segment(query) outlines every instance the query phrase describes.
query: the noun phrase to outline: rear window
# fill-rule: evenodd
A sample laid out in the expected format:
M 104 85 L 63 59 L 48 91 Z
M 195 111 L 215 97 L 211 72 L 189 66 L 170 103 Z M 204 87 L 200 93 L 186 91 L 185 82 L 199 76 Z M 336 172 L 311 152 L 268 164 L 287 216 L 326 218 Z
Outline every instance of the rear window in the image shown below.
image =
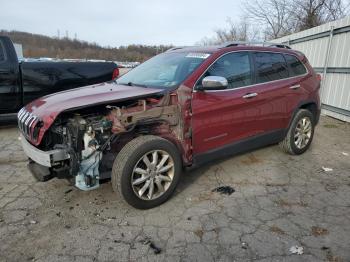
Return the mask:
M 255 53 L 256 75 L 256 83 L 263 83 L 267 82 L 281 79 L 289 77 L 289 74 L 287 64 L 282 54 L 274 53 L 262 52 Z
M 296 57 L 292 55 L 285 55 L 285 58 L 290 69 L 290 72 L 291 76 L 296 76 L 305 74 L 307 71 L 305 67 L 301 61 Z
M 1 41 L 0 44 L 0 62 L 6 61 L 5 60 L 5 55 L 3 45 Z

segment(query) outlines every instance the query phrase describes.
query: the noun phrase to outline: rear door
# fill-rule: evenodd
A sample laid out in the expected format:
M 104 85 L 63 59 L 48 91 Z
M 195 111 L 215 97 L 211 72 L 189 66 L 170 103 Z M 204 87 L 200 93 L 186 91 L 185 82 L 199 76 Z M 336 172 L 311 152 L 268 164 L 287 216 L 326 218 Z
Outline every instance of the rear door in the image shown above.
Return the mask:
M 290 74 L 290 78 L 288 79 L 289 91 L 286 95 L 287 98 L 286 103 L 286 116 L 288 123 L 289 123 L 294 113 L 295 109 L 299 107 L 300 102 L 308 97 L 308 92 L 305 90 L 312 90 L 314 85 L 314 81 L 310 77 L 306 68 L 302 62 L 296 56 L 288 54 L 284 54 L 285 58 L 289 68 Z
M 17 57 L 12 53 L 7 51 L 11 51 L 10 48 L 14 49 L 13 48 L 12 43 L 4 41 L 4 39 L 0 39 L 0 113 L 12 113 L 17 111 L 21 105 L 21 99 L 20 80 L 18 64 Z
M 254 52 L 255 78 L 255 84 L 257 96 L 260 99 L 257 105 L 258 111 L 256 122 L 254 126 L 256 135 L 267 133 L 282 131 L 287 127 L 287 103 L 290 98 L 290 85 L 291 87 L 290 74 L 286 61 L 282 53 L 266 52 Z

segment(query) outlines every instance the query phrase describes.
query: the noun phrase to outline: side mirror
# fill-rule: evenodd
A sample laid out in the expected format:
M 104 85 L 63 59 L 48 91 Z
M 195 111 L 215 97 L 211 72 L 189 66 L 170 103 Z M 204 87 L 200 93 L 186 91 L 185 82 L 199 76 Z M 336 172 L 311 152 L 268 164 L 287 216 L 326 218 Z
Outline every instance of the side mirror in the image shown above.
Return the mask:
M 215 76 L 206 76 L 202 81 L 202 86 L 198 88 L 200 89 L 198 90 L 222 90 L 227 88 L 228 84 L 228 82 L 226 78 L 225 77 Z

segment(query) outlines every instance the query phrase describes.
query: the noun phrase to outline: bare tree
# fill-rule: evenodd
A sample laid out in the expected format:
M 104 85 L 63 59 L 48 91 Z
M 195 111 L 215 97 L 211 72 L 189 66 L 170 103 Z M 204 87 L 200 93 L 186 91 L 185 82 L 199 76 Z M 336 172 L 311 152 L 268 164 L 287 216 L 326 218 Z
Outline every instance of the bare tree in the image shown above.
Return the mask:
M 249 18 L 251 23 L 262 30 L 266 39 L 272 39 L 277 38 L 296 32 L 307 29 L 344 17 L 348 11 L 348 3 L 344 2 L 347 0 L 264 0 L 246 0 L 244 7 L 245 12 Z
M 328 22 L 336 20 L 345 16 L 346 11 L 345 4 L 344 0 L 294 0 L 291 11 L 297 22 L 296 26 L 295 31 L 299 31 L 311 28 L 322 24 Z
M 247 0 L 244 6 L 244 10 L 248 18 L 249 18 L 253 25 L 260 28 L 261 31 L 263 31 L 265 39 L 271 39 L 281 37 L 288 34 L 292 32 L 295 24 L 295 20 L 290 11 L 290 1 L 286 0 Z
M 204 45 L 214 45 L 227 42 L 236 41 L 255 41 L 258 37 L 259 31 L 255 28 L 250 25 L 247 19 L 243 17 L 240 21 L 236 22 L 229 18 L 227 20 L 227 28 L 219 28 L 214 30 L 215 36 L 211 38 L 205 37 L 197 44 Z

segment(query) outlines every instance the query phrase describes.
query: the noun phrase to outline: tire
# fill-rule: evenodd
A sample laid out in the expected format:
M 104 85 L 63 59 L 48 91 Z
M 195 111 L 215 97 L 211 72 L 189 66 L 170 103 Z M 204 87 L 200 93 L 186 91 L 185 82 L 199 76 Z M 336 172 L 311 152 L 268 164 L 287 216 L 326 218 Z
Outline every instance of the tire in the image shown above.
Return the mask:
M 137 137 L 126 144 L 118 154 L 113 164 L 111 177 L 113 190 L 125 201 L 130 205 L 138 209 L 149 209 L 157 206 L 163 203 L 171 197 L 179 181 L 182 170 L 182 161 L 178 150 L 175 145 L 165 139 L 155 136 L 148 135 Z M 151 181 L 146 191 L 141 189 L 147 186 L 147 181 Z M 149 165 L 146 165 L 145 158 L 145 154 Z M 160 166 L 163 159 L 166 159 L 162 166 Z M 151 191 L 151 184 L 153 184 L 153 188 Z M 162 173 L 161 170 L 168 170 Z M 140 181 L 144 181 L 139 184 L 136 184 Z M 163 188 L 164 192 L 160 189 Z
M 292 155 L 298 155 L 304 153 L 310 146 L 313 138 L 315 125 L 315 119 L 313 114 L 308 110 L 304 109 L 300 109 L 296 114 L 292 121 L 292 122 L 284 139 L 284 140 L 279 143 L 279 144 L 283 151 Z M 303 138 L 306 139 L 307 135 L 310 134 L 307 141 L 305 140 L 305 144 L 299 141 L 298 140 L 298 137 L 296 137 L 297 127 L 299 131 L 302 124 L 300 121 L 303 121 L 303 119 L 309 120 L 310 122 L 310 126 L 311 128 L 310 133 L 305 133 Z M 298 142 L 302 143 L 302 147 L 298 147 Z

